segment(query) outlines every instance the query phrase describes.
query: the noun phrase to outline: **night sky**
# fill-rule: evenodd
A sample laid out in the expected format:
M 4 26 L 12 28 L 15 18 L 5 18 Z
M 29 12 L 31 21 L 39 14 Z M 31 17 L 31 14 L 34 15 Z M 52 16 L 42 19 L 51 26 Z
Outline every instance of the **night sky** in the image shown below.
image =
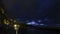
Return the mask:
M 60 19 L 60 1 L 58 0 L 3 0 L 3 3 L 7 11 L 7 16 L 10 18 L 14 17 L 13 18 L 15 17 L 16 18 L 29 19 L 45 19 L 43 18 L 53 19 L 57 21 L 59 21 Z

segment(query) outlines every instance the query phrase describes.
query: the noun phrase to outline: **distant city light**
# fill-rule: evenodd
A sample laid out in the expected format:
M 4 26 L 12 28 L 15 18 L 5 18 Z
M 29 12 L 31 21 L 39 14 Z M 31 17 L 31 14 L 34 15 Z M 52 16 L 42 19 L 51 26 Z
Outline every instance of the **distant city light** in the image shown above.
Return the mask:
M 30 21 L 32 22 L 28 22 L 27 25 L 34 25 L 32 26 L 40 25 L 34 21 Z
M 26 24 L 31 25 L 30 21 L 29 23 Z
M 35 21 L 31 21 L 30 23 L 29 20 L 27 24 L 31 24 L 32 26 L 32 24 L 36 24 Z
M 32 21 L 31 24 L 36 24 L 35 21 Z
M 39 25 L 43 25 L 45 24 L 41 24 Z

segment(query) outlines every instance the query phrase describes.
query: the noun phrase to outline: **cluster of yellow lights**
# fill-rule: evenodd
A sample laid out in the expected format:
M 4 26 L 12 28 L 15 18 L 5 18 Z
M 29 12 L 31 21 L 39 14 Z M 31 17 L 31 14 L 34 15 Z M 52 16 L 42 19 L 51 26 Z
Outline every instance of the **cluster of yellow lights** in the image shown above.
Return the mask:
M 9 21 L 6 19 L 4 19 L 4 24 L 9 25 Z
M 8 19 L 4 19 L 4 24 L 9 25 L 9 23 L 12 27 L 13 25 L 13 27 L 16 32 L 16 34 L 18 34 L 18 31 L 20 26 L 21 25 L 17 24 L 16 20 L 11 19 L 9 19 L 15 23 L 12 23 L 12 25 Z
M 18 24 L 13 24 L 13 25 L 14 29 L 16 30 L 21 26 Z M 4 24 L 9 25 L 10 24 L 9 20 L 5 19 L 4 20 Z M 16 21 L 14 22 L 16 23 Z
M 10 19 L 10 21 L 8 19 L 4 19 L 3 22 L 4 20 L 4 24 L 9 25 L 13 26 L 11 25 L 13 25 L 14 29 L 16 30 L 16 34 L 18 34 L 18 32 L 20 25 L 18 24 L 13 24 L 16 23 L 16 20 Z M 5 9 L 1 8 L 2 12 L 2 14 L 6 15 L 4 10 Z M 10 22 L 11 21 L 15 22 L 11 24 Z

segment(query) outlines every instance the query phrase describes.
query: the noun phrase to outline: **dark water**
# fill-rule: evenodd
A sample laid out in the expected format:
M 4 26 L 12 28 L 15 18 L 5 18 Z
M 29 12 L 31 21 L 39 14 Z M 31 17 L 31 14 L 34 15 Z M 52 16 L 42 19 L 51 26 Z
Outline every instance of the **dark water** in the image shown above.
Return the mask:
M 60 30 L 39 30 L 31 28 L 25 29 L 24 28 L 22 29 L 20 28 L 18 32 L 18 34 L 60 34 Z M 5 26 L 1 27 L 0 28 L 0 34 L 15 34 L 15 30 L 11 27 L 8 27 L 8 28 Z

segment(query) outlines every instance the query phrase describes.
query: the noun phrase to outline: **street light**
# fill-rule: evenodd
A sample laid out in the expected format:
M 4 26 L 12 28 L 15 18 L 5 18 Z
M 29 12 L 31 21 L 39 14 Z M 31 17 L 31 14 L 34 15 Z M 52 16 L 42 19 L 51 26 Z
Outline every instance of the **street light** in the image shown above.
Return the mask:
M 18 32 L 20 25 L 19 24 L 15 24 L 13 25 L 15 32 L 16 30 L 16 34 L 18 34 Z

